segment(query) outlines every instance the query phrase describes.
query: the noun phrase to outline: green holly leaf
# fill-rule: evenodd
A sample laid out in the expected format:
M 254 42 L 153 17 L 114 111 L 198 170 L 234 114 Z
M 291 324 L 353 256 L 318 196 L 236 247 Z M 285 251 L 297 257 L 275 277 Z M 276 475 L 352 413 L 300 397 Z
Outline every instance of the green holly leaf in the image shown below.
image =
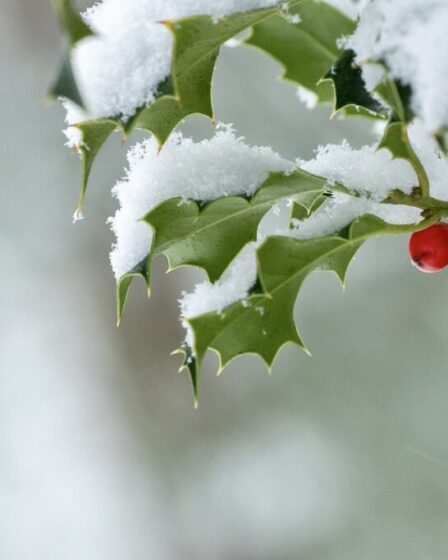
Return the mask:
M 86 121 L 72 126 L 80 130 L 81 134 L 81 140 L 75 149 L 80 153 L 82 161 L 82 181 L 81 188 L 77 210 L 77 215 L 80 216 L 82 211 L 88 181 L 94 161 L 98 153 L 105 142 L 112 133 L 116 129 L 117 125 L 115 121 L 107 119 L 97 119 L 99 120 Z
M 308 218 L 313 213 L 319 209 L 328 199 L 331 195 L 331 193 L 325 192 L 316 196 L 315 194 L 307 200 L 303 197 L 300 202 L 294 201 L 291 206 L 290 219 L 290 223 L 291 227 L 294 227 L 295 222 L 304 220 Z
M 390 106 L 392 113 L 381 140 L 377 149 L 385 148 L 389 150 L 394 158 L 403 159 L 409 162 L 413 168 L 418 178 L 418 191 L 414 191 L 419 195 L 428 196 L 430 191 L 429 178 L 423 165 L 415 151 L 409 138 L 408 129 L 409 122 L 413 119 L 414 115 L 410 107 L 410 99 L 411 95 L 410 90 L 407 86 L 404 86 L 390 78 L 386 78 L 377 88 L 377 91 Z
M 174 40 L 171 75 L 158 87 L 158 93 L 154 102 L 138 109 L 133 117 L 126 122 L 113 115 L 109 118 L 89 121 L 88 128 L 95 127 L 95 145 L 104 143 L 104 123 L 114 123 L 113 129 L 122 129 L 126 138 L 135 128 L 153 133 L 161 148 L 173 130 L 187 116 L 198 113 L 214 118 L 211 95 L 211 85 L 214 68 L 222 44 L 245 29 L 279 12 L 279 6 L 270 8 L 239 13 L 216 21 L 209 16 L 194 16 L 175 21 L 167 21 L 163 22 L 172 33 Z M 55 84 L 51 89 L 53 97 L 67 97 L 79 105 L 84 106 L 70 63 L 70 49 L 78 42 L 92 33 L 75 9 L 71 0 L 58 0 L 57 9 L 68 45 L 64 52 L 63 64 Z M 84 197 L 88 176 L 99 148 L 94 150 L 82 150 L 84 165 L 81 204 Z M 292 6 L 302 0 L 289 0 Z
M 149 298 L 150 293 L 150 272 L 151 258 L 146 257 L 131 270 L 120 278 L 117 283 L 116 297 L 117 307 L 117 326 L 119 326 L 127 299 L 130 287 L 134 278 L 141 278 L 145 282 Z
M 140 110 L 134 119 L 133 127 L 151 131 L 162 145 L 179 122 L 189 115 L 198 113 L 214 119 L 211 91 L 212 77 L 221 46 L 228 40 L 242 31 L 279 12 L 279 6 L 240 13 L 216 20 L 208 16 L 194 16 L 175 21 L 167 21 L 163 22 L 172 33 L 174 38 L 171 78 L 172 90 L 159 97 L 155 102 Z M 291 0 L 292 5 L 301 0 Z
M 297 330 L 294 319 L 294 307 L 299 292 L 306 278 L 315 271 L 325 270 L 334 272 L 344 285 L 349 266 L 356 253 L 365 241 L 375 236 L 412 231 L 416 226 L 392 226 L 374 216 L 366 215 L 356 220 L 339 235 L 303 240 L 277 236 L 268 238 L 258 250 L 258 286 L 246 300 L 234 303 L 221 313 L 213 312 L 185 320 L 193 332 L 193 348 L 189 350 L 195 361 L 195 384 L 198 385 L 199 371 L 201 363 L 208 349 L 215 351 L 219 358 L 220 370 L 233 359 L 243 354 L 257 354 L 270 369 L 276 356 L 284 345 L 291 343 L 305 349 L 305 346 Z
M 149 286 L 150 271 L 152 259 L 159 254 L 164 254 L 168 259 L 170 270 L 186 265 L 201 267 L 212 282 L 216 281 L 235 257 L 246 244 L 256 239 L 258 227 L 262 218 L 274 204 L 286 198 L 291 198 L 308 208 L 328 189 L 327 181 L 301 170 L 290 174 L 272 173 L 252 197 L 245 198 L 236 196 L 224 197 L 212 202 L 204 204 L 196 201 L 177 198 L 167 200 L 146 215 L 143 219 L 154 231 L 151 250 L 145 262 L 143 274 L 141 270 L 142 264 L 122 277 L 118 284 L 118 319 L 121 319 L 129 289 L 133 279 L 138 276 L 143 277 Z
M 360 67 L 355 64 L 355 53 L 351 49 L 343 52 L 324 78 L 324 82 L 330 81 L 333 83 L 335 95 L 334 112 L 342 110 L 348 111 L 352 114 L 356 114 L 378 118 L 386 118 L 387 114 L 387 110 L 367 91 Z
M 388 105 L 392 112 L 392 116 L 393 120 L 398 120 L 404 123 L 410 123 L 415 116 L 411 107 L 411 97 L 412 93 L 410 87 L 403 84 L 399 81 L 387 76 L 376 88 L 375 90 Z
M 321 80 L 340 56 L 341 52 L 337 45 L 337 41 L 341 36 L 350 35 L 355 30 L 355 23 L 340 12 L 327 4 L 313 0 L 308 0 L 290 8 L 289 12 L 292 17 L 297 16 L 301 22 L 293 23 L 280 15 L 276 15 L 264 20 L 253 27 L 251 36 L 246 40 L 244 44 L 259 48 L 269 54 L 284 66 L 285 70 L 283 79 L 296 83 L 314 93 L 320 102 L 331 102 L 333 98 L 333 91 L 331 85 Z

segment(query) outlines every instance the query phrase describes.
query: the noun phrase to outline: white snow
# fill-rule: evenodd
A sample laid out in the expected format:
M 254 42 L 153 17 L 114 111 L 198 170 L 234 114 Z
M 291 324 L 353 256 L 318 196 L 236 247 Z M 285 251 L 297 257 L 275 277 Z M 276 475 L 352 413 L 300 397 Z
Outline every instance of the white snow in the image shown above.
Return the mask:
M 237 256 L 219 280 L 213 284 L 207 281 L 196 285 L 192 293 L 184 293 L 183 297 L 180 301 L 182 316 L 186 318 L 192 318 L 208 312 L 215 311 L 219 313 L 236 301 L 243 300 L 247 297 L 257 278 L 256 249 L 259 243 L 253 242 L 246 245 L 243 249 Z
M 160 21 L 179 19 L 188 16 L 205 14 L 220 18 L 226 15 L 253 9 L 269 7 L 279 3 L 279 0 L 121 0 L 103 0 L 87 10 L 84 15 L 85 20 L 98 35 L 84 40 L 78 44 L 73 53 L 73 66 L 82 96 L 90 112 L 96 117 L 113 117 L 120 116 L 125 119 L 133 115 L 136 109 L 153 100 L 159 86 L 170 74 L 172 51 L 172 34 Z
M 314 158 L 309 161 L 298 160 L 298 166 L 311 173 L 328 179 L 330 183 L 340 183 L 349 188 L 368 194 L 376 200 L 380 201 L 386 198 L 391 190 L 399 188 L 408 195 L 418 183 L 416 175 L 410 164 L 404 160 L 392 158 L 390 151 L 385 149 L 377 150 L 375 146 L 364 146 L 359 149 L 352 149 L 348 142 L 344 141 L 340 144 L 332 144 L 325 146 L 320 146 L 317 150 Z
M 296 90 L 297 96 L 302 103 L 309 109 L 313 109 L 317 106 L 319 98 L 316 93 L 304 87 L 300 86 Z
M 427 172 L 430 184 L 430 193 L 432 197 L 446 201 L 448 200 L 448 158 L 440 152 L 434 139 L 427 134 L 421 122 L 417 121 L 409 128 L 409 136 L 415 150 Z
M 393 159 L 388 149 L 377 150 L 372 145 L 353 150 L 347 142 L 318 148 L 314 158 L 308 161 L 289 162 L 268 148 L 250 147 L 228 126 L 220 125 L 213 139 L 195 142 L 178 134 L 173 135 L 159 155 L 156 140 L 148 140 L 137 145 L 128 152 L 129 168 L 124 179 L 113 190 L 121 206 L 111 221 L 117 240 L 111 254 L 111 261 L 117 279 L 130 270 L 148 254 L 152 240 L 152 230 L 139 220 L 149 211 L 165 200 L 175 198 L 208 201 L 231 195 L 252 195 L 267 178 L 269 171 L 290 173 L 298 166 L 309 172 L 327 179 L 330 185 L 338 182 L 355 190 L 360 196 L 337 193 L 317 212 L 304 221 L 295 223 L 296 229 L 286 231 L 285 212 L 276 213 L 275 208 L 267 215 L 259 229 L 258 241 L 272 233 L 292 236 L 303 239 L 334 234 L 362 214 L 373 214 L 392 224 L 418 223 L 421 219 L 421 210 L 412 207 L 383 204 L 391 189 L 399 189 L 408 194 L 418 183 L 414 170 L 405 160 Z M 195 287 L 193 292 L 184 296 L 181 302 L 182 315 L 187 318 L 211 311 L 219 311 L 247 296 L 256 279 L 255 243 L 251 243 L 243 249 L 217 283 L 204 282 Z M 432 195 L 448 200 L 446 185 L 448 162 L 441 156 L 421 125 L 414 125 L 410 131 L 410 136 L 416 150 L 428 170 Z
M 335 234 L 349 224 L 355 219 L 365 214 L 372 214 L 391 224 L 412 224 L 421 221 L 421 210 L 407 206 L 382 204 L 362 197 L 356 198 L 340 193 L 334 193 L 333 197 L 317 212 L 313 214 L 307 219 L 302 221 L 296 220 L 294 224 L 294 229 L 278 233 L 300 239 L 307 239 Z
M 61 98 L 61 101 L 66 112 L 65 121 L 68 126 L 63 132 L 67 139 L 66 146 L 77 149 L 79 148 L 82 142 L 82 134 L 80 130 L 73 125 L 80 123 L 89 119 L 88 113 L 76 104 L 70 100 L 65 98 Z
M 411 86 L 413 91 L 413 108 L 422 120 L 426 130 L 433 132 L 448 124 L 448 82 L 445 78 L 448 74 L 448 2 L 444 0 L 372 0 L 362 11 L 359 25 L 353 36 L 347 40 L 347 46 L 356 51 L 358 63 L 385 60 L 394 77 Z
M 293 170 L 294 164 L 282 158 L 269 148 L 247 146 L 243 138 L 237 137 L 231 128 L 221 125 L 212 139 L 195 143 L 179 134 L 174 134 L 158 155 L 158 146 L 154 139 L 143 142 L 131 149 L 128 156 L 129 166 L 125 179 L 116 185 L 114 192 L 120 203 L 120 208 L 111 220 L 112 228 L 118 238 L 111 254 L 112 266 L 117 279 L 130 270 L 149 253 L 153 233 L 148 225 L 139 221 L 146 213 L 165 200 L 178 197 L 189 198 L 199 201 L 209 201 L 223 196 L 238 195 L 251 195 L 266 179 L 270 171 L 288 172 Z

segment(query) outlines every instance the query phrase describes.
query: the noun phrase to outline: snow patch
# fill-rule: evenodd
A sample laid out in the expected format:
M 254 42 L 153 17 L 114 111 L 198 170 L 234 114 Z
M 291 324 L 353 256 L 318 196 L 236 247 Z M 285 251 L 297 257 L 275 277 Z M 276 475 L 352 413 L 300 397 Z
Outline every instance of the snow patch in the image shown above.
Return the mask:
M 137 109 L 154 100 L 159 86 L 170 75 L 172 52 L 172 34 L 162 22 L 195 15 L 210 15 L 217 19 L 227 15 L 259 8 L 266 8 L 279 4 L 277 0 L 103 0 L 87 10 L 83 15 L 86 22 L 97 35 L 85 39 L 77 45 L 73 52 L 73 66 L 81 94 L 90 112 L 96 117 L 120 117 L 125 120 L 134 114 Z
M 178 134 L 173 135 L 159 154 L 156 140 L 151 139 L 138 144 L 130 150 L 128 156 L 129 168 L 124 179 L 112 189 L 120 204 L 120 208 L 110 222 L 117 239 L 111 254 L 112 267 L 117 278 L 129 271 L 147 255 L 151 246 L 152 232 L 148 225 L 139 221 L 146 213 L 165 200 L 178 197 L 200 201 L 211 201 L 223 196 L 242 195 L 251 196 L 267 178 L 270 172 L 291 172 L 294 168 L 294 164 L 282 158 L 268 147 L 251 147 L 245 143 L 243 138 L 236 136 L 232 128 L 221 125 L 212 139 L 195 142 Z

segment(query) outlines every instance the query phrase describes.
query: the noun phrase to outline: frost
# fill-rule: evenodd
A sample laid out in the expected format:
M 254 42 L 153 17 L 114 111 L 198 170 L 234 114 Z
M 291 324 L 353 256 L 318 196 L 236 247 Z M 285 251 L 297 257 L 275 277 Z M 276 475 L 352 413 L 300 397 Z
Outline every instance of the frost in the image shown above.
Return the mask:
M 411 86 L 413 93 L 413 108 L 422 120 L 426 130 L 433 132 L 448 124 L 448 83 L 444 78 L 448 73 L 448 32 L 448 2 L 444 0 L 371 0 L 362 11 L 358 27 L 354 34 L 347 42 L 347 47 L 352 48 L 357 54 L 357 61 L 361 63 L 385 60 L 394 77 Z
M 162 22 L 168 20 L 175 20 L 187 16 L 208 14 L 217 19 L 230 14 L 258 8 L 265 8 L 278 4 L 277 0 L 104 0 L 87 10 L 83 17 L 97 35 L 84 40 L 75 47 L 73 54 L 73 65 L 80 91 L 90 112 L 96 117 L 121 117 L 127 120 L 140 107 L 154 100 L 158 87 L 170 74 L 172 47 L 172 34 Z
M 303 169 L 316 175 L 326 178 L 332 183 L 340 183 L 347 187 L 358 191 L 367 193 L 378 201 L 384 200 L 391 190 L 399 188 L 406 193 L 410 193 L 413 187 L 418 184 L 416 175 L 409 163 L 399 159 L 393 159 L 391 153 L 385 149 L 377 150 L 375 146 L 365 146 L 360 149 L 352 149 L 347 141 L 337 145 L 319 146 L 313 160 L 307 161 L 298 161 L 298 165 Z
M 294 164 L 283 159 L 269 148 L 247 146 L 243 138 L 238 138 L 232 129 L 221 125 L 213 139 L 195 143 L 179 134 L 173 135 L 159 154 L 156 140 L 152 139 L 136 145 L 128 154 L 129 168 L 125 179 L 116 185 L 114 192 L 120 203 L 120 208 L 110 221 L 117 238 L 116 244 L 111 254 L 112 267 L 117 278 L 129 271 L 147 255 L 151 247 L 152 233 L 148 225 L 139 221 L 146 213 L 165 200 L 177 197 L 189 198 L 199 201 L 210 201 L 223 196 L 238 195 L 250 196 L 266 179 L 270 171 L 288 172 L 293 170 Z

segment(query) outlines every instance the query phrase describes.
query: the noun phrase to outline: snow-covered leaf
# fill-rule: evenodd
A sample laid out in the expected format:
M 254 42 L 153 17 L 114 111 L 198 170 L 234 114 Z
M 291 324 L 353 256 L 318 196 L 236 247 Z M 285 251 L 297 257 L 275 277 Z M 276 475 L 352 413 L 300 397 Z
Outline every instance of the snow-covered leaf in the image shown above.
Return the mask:
M 114 127 L 122 130 L 126 137 L 135 129 L 141 129 L 153 133 L 161 147 L 181 120 L 194 113 L 199 113 L 214 118 L 211 94 L 212 76 L 221 45 L 238 33 L 279 12 L 279 5 L 269 8 L 252 10 L 217 19 L 207 16 L 193 16 L 174 21 L 161 22 L 172 32 L 174 38 L 172 60 L 171 75 L 160 84 L 154 101 L 146 106 L 138 108 L 135 113 L 127 121 L 116 115 L 109 115 L 107 119 L 89 120 L 88 128 L 95 126 L 98 131 L 104 132 L 104 122 L 115 123 Z M 64 64 L 55 85 L 52 89 L 52 95 L 65 97 L 84 107 L 83 101 L 74 75 L 70 58 L 70 50 L 77 42 L 92 34 L 69 0 L 60 0 L 58 7 L 62 14 L 63 32 L 67 35 L 69 47 L 64 50 Z M 86 163 L 83 175 L 82 196 L 85 191 L 88 174 L 99 149 L 84 153 Z M 289 0 L 291 6 L 302 0 Z
M 118 283 L 118 319 L 120 320 L 132 279 L 138 276 L 142 277 L 149 286 L 151 262 L 155 255 L 164 254 L 168 258 L 170 269 L 189 265 L 203 268 L 211 281 L 216 281 L 243 247 L 248 243 L 256 239 L 258 227 L 262 218 L 275 203 L 286 198 L 291 198 L 306 208 L 310 208 L 319 197 L 329 189 L 326 180 L 298 170 L 291 174 L 272 173 L 252 197 L 224 197 L 206 204 L 179 198 L 169 199 L 144 216 L 144 221 L 154 229 L 153 243 L 147 259 L 120 279 Z
M 324 270 L 333 271 L 344 284 L 349 266 L 354 256 L 363 243 L 371 237 L 408 231 L 416 226 L 392 226 L 374 216 L 366 215 L 357 219 L 338 236 L 323 237 L 304 240 L 277 236 L 268 238 L 258 250 L 258 282 L 249 297 L 230 306 L 220 313 L 212 312 L 196 317 L 185 319 L 192 331 L 193 344 L 187 362 L 194 366 L 196 388 L 198 384 L 198 373 L 202 361 L 208 349 L 214 350 L 219 355 L 220 369 L 224 368 L 232 359 L 243 354 L 257 354 L 270 368 L 280 349 L 287 343 L 292 343 L 304 349 L 305 347 L 294 322 L 294 309 L 297 296 L 304 282 L 312 272 Z

